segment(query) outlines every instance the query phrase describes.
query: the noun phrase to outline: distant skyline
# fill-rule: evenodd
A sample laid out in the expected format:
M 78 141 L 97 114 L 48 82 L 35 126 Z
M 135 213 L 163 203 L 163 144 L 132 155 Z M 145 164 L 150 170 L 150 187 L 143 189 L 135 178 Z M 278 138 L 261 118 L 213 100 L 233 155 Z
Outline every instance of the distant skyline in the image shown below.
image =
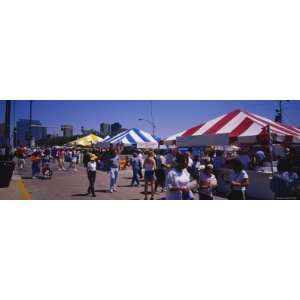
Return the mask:
M 111 100 L 93 101 L 86 100 L 70 101 L 50 100 L 46 101 L 36 100 L 33 103 L 33 110 L 32 119 L 41 121 L 44 126 L 49 126 L 48 133 L 59 133 L 61 136 L 60 126 L 63 124 L 69 124 L 74 126 L 74 134 L 80 133 L 80 128 L 99 130 L 100 122 L 109 123 L 120 122 L 124 128 L 139 128 L 150 133 L 152 132 L 152 128 L 147 122 L 138 120 L 139 118 L 151 120 L 150 105 L 150 100 L 138 100 L 132 101 L 128 100 L 116 101 Z M 204 101 L 172 100 L 166 101 L 152 100 L 154 122 L 156 126 L 156 135 L 163 138 L 229 112 L 236 109 L 241 109 L 261 115 L 274 120 L 275 112 L 279 105 L 277 101 L 261 101 L 257 100 L 249 101 Z M 300 101 L 290 101 L 288 102 L 283 102 L 283 122 L 298 127 L 300 126 Z M 22 118 L 29 119 L 29 101 L 23 101 L 21 100 L 16 102 L 16 110 L 12 112 L 12 122 Z M 4 122 L 5 101 L 0 101 L 0 121 Z

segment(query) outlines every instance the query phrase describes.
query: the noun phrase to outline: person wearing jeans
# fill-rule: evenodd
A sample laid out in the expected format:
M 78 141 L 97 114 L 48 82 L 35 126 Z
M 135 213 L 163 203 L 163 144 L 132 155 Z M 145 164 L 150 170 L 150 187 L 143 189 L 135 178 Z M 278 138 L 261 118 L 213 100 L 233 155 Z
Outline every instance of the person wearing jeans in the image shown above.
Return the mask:
M 137 157 L 137 153 L 135 151 L 133 154 L 133 158 L 131 159 L 131 163 L 133 174 L 131 183 L 131 187 L 132 186 L 136 183 L 138 187 L 140 184 L 139 175 L 141 171 L 142 167 L 140 159 Z
M 40 170 L 40 163 L 41 159 L 40 152 L 39 154 L 36 150 L 32 155 L 31 157 L 32 165 L 32 178 L 34 179 L 39 176 Z
M 111 193 L 115 191 L 117 191 L 117 181 L 119 170 L 119 156 L 117 155 L 115 150 L 111 150 L 110 161 L 109 159 L 109 164 L 110 172 L 109 170 L 110 176 L 110 191 Z

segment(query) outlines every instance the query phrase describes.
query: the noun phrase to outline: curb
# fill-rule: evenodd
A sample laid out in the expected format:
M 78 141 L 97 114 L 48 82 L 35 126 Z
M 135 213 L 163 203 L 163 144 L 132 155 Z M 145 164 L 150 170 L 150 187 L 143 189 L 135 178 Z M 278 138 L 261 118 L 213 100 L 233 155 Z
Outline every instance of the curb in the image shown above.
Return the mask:
M 20 175 L 13 175 L 13 176 L 12 180 L 16 181 L 18 188 L 22 195 L 23 200 L 32 200 L 31 194 L 28 191 L 25 185 L 23 180 L 22 180 Z

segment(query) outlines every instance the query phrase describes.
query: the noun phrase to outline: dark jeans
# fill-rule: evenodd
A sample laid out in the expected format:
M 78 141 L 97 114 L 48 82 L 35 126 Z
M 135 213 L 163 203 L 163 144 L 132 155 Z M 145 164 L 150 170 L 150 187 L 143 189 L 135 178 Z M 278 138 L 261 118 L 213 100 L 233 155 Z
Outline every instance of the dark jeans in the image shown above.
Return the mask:
M 96 178 L 96 172 L 94 171 L 88 171 L 88 176 L 89 184 L 88 193 L 92 193 L 93 197 L 95 195 L 95 191 L 94 186 Z
M 199 191 L 199 200 L 213 200 L 213 197 L 210 196 L 202 193 Z
M 231 191 L 229 195 L 228 194 L 228 199 L 231 200 L 246 200 L 245 193 L 246 192 L 240 191 Z
M 131 183 L 131 185 L 134 185 L 135 181 L 138 186 L 140 183 L 139 178 L 139 174 L 141 170 L 139 169 L 133 169 L 133 175 Z
M 160 186 L 163 188 L 165 187 L 165 183 L 166 177 L 165 170 L 163 169 L 157 169 L 155 172 L 156 177 L 155 186 L 155 190 L 157 190 L 157 187 Z
M 34 177 L 39 176 L 40 172 L 40 168 L 39 163 L 32 163 L 32 177 Z

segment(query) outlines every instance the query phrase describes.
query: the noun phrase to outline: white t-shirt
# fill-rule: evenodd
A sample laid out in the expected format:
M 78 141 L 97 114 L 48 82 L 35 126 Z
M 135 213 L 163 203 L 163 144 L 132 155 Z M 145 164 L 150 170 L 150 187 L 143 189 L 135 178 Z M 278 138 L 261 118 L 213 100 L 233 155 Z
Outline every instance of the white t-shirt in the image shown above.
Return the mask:
M 181 172 L 175 169 L 172 169 L 168 174 L 166 180 L 167 193 L 166 198 L 168 200 L 181 200 L 182 198 L 182 192 L 180 191 L 170 191 L 171 188 L 183 188 L 187 187 L 190 181 L 190 176 L 189 172 L 185 169 L 184 168 Z
M 205 185 L 209 185 L 209 187 L 207 188 L 201 188 L 201 184 L 200 187 L 200 193 L 211 196 L 212 198 L 213 194 L 213 188 L 217 185 L 217 181 L 215 175 L 213 174 L 212 173 L 209 177 L 207 173 L 201 171 L 199 179 L 200 185 L 202 181 Z
M 88 162 L 87 166 L 87 170 L 90 171 L 96 171 L 96 165 L 97 167 L 96 161 L 91 161 L 89 162 Z
M 142 166 L 144 161 L 143 159 L 143 156 L 140 152 L 137 157 L 138 157 L 141 162 Z
M 235 181 L 241 183 L 244 179 L 248 179 L 249 178 L 247 172 L 244 170 L 240 171 L 242 172 L 237 173 L 233 172 L 232 177 L 232 181 Z M 234 185 L 233 190 L 238 191 L 245 191 L 246 189 L 246 187 L 244 186 L 235 186 Z

